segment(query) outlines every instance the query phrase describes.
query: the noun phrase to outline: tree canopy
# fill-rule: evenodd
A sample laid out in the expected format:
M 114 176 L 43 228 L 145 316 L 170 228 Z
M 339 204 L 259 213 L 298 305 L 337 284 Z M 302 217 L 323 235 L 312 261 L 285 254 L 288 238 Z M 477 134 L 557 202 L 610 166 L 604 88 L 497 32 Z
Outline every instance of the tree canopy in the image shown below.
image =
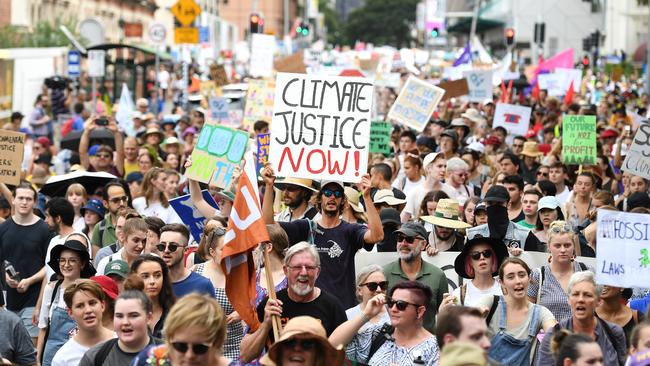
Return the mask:
M 345 28 L 346 43 L 353 44 L 357 41 L 368 42 L 375 44 L 384 44 L 399 47 L 408 46 L 412 40 L 411 33 L 411 26 L 415 21 L 417 4 L 420 0 L 366 0 L 364 6 L 356 9 L 349 14 L 347 24 Z

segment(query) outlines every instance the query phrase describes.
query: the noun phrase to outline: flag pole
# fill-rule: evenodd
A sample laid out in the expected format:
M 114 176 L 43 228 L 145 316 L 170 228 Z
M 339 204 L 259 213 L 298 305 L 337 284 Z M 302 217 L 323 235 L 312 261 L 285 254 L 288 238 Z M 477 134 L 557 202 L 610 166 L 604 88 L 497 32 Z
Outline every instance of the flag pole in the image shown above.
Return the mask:
M 263 243 L 263 255 L 265 272 L 268 292 L 269 294 L 269 299 L 276 300 L 275 286 L 272 274 L 270 270 L 270 259 L 267 247 L 271 243 Z M 278 341 L 280 337 L 280 332 L 282 328 L 280 318 L 276 315 L 272 315 L 271 320 L 273 329 L 273 333 L 275 341 Z

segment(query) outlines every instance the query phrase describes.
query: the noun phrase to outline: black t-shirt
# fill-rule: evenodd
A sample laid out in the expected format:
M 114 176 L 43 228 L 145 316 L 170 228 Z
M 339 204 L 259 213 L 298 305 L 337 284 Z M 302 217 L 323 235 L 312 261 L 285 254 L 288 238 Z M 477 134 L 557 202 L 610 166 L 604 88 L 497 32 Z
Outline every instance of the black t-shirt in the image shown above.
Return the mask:
M 39 219 L 35 224 L 25 226 L 17 224 L 10 218 L 0 225 L 0 265 L 4 274 L 4 260 L 9 260 L 19 274 L 20 278 L 24 279 L 32 276 L 41 270 L 44 266 L 48 245 L 53 235 L 44 221 Z M 31 285 L 25 293 L 19 293 L 16 289 L 5 286 L 7 293 L 6 305 L 8 309 L 16 312 L 26 307 L 31 307 L 35 306 L 39 295 L 40 289 L 40 283 Z M 5 279 L 3 274 L 2 279 L 3 285 Z
M 354 258 L 357 251 L 362 248 L 364 241 L 363 237 L 368 228 L 363 225 L 342 221 L 337 227 L 328 229 L 316 224 L 313 231 L 314 243 L 320 256 L 321 266 L 321 271 L 315 285 L 338 298 L 343 307 L 347 309 L 358 304 L 355 293 L 355 265 Z M 309 242 L 310 226 L 309 220 L 302 219 L 291 222 L 280 222 L 281 227 L 285 230 L 288 235 L 290 246 L 302 241 Z
M 320 295 L 315 299 L 308 303 L 299 303 L 295 302 L 289 298 L 287 288 L 277 292 L 276 297 L 283 303 L 282 308 L 281 321 L 283 328 L 290 318 L 301 316 L 310 316 L 320 320 L 328 336 L 341 324 L 347 320 L 345 312 L 337 299 L 322 289 Z M 264 311 L 268 298 L 267 296 L 257 307 L 257 313 L 261 323 L 264 319 Z M 272 331 L 269 334 L 269 339 L 274 341 Z
M 511 220 L 511 221 L 516 223 L 525 219 L 525 214 L 524 216 L 523 208 L 522 208 L 518 215 L 518 216 Z

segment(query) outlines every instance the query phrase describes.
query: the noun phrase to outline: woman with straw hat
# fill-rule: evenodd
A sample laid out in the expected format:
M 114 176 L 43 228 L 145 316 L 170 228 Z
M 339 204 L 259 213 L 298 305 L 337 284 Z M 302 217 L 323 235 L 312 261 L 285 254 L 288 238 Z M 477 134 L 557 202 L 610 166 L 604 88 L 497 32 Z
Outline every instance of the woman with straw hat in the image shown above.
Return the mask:
M 522 177 L 525 182 L 532 184 L 536 183 L 536 173 L 540 165 L 538 161 L 539 156 L 544 155 L 539 150 L 538 143 L 534 141 L 525 141 L 521 154 L 523 162 L 520 166 L 522 173 Z
M 437 205 L 434 214 L 429 216 L 422 216 L 420 219 L 433 225 L 433 230 L 429 236 L 429 244 L 427 247 L 427 254 L 433 255 L 443 251 L 462 251 L 464 240 L 464 236 L 457 231 L 460 229 L 465 229 L 472 226 L 460 220 L 460 210 L 459 203 L 452 199 L 440 199 Z

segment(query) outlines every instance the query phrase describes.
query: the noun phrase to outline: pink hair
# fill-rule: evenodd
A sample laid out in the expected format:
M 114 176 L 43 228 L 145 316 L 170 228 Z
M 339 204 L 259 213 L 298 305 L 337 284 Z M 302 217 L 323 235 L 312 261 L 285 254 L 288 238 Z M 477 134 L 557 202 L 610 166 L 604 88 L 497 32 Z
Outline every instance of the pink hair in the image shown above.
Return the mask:
M 464 259 L 464 266 L 465 272 L 468 276 L 472 278 L 475 277 L 475 273 L 473 268 L 472 265 L 472 260 L 470 256 L 468 250 L 468 254 Z M 491 260 L 491 272 L 493 273 L 497 271 L 497 269 L 498 271 L 496 254 L 492 248 L 487 249 L 492 253 L 490 260 Z

